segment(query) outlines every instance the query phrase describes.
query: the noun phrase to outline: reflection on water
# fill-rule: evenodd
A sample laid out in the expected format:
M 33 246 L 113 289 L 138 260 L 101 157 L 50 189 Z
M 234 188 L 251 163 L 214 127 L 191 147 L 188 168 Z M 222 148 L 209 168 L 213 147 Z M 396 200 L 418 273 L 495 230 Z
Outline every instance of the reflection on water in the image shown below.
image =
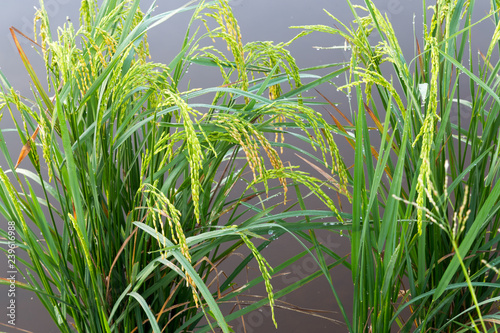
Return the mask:
M 300 31 L 287 28 L 294 25 L 319 24 L 334 25 L 333 21 L 323 12 L 324 8 L 348 24 L 352 16 L 345 0 L 234 0 L 232 5 L 243 34 L 243 42 L 258 40 L 288 41 Z M 307 314 L 307 311 L 297 312 L 282 309 L 293 304 L 303 309 L 319 309 L 338 312 L 338 307 L 325 279 L 320 278 L 277 302 L 276 316 L 279 332 L 344 332 L 346 327 Z M 14 26 L 28 36 L 32 36 L 33 7 L 39 5 L 37 0 L 4 1 L 0 13 L 0 66 L 12 85 L 29 97 L 29 79 L 10 36 L 9 27 Z M 387 14 L 403 43 L 402 48 L 407 55 L 413 55 L 413 21 L 418 36 L 422 28 L 422 4 L 417 0 L 374 0 L 375 5 Z M 290 48 L 300 68 L 348 60 L 349 52 L 340 48 L 317 50 L 313 46 L 328 47 L 344 44 L 342 40 L 330 35 L 315 33 L 297 41 Z M 149 33 L 153 61 L 169 63 L 181 45 L 189 15 L 185 13 L 173 18 Z M 35 332 L 58 332 L 44 309 L 33 294 L 17 288 L 16 293 L 17 316 L 16 327 Z M 78 10 L 80 2 L 67 0 L 46 0 L 45 4 L 50 17 L 53 31 L 69 19 L 77 26 L 79 19 Z M 291 237 L 283 236 L 262 253 L 274 267 L 302 249 Z M 317 270 L 316 263 L 310 258 L 305 258 L 291 268 L 289 274 L 278 277 L 272 280 L 276 290 L 283 288 L 300 278 Z M 349 271 L 341 266 L 332 269 L 334 285 L 348 313 L 351 309 L 352 285 Z M 246 332 L 275 332 L 268 309 L 264 308 L 246 317 Z M 348 240 L 326 232 L 317 237 L 323 244 L 342 255 L 351 252 Z M 207 74 L 192 67 L 190 71 L 191 87 L 214 85 Z M 321 92 L 348 110 L 346 101 L 333 86 L 320 87 Z M 21 39 L 22 45 L 28 50 L 29 58 L 41 76 L 44 72 L 43 63 L 34 50 L 30 51 L 28 41 Z M 473 50 L 489 43 L 488 36 L 478 34 L 477 28 L 473 36 Z M 175 8 L 184 4 L 182 0 L 159 2 L 157 12 Z M 7 309 L 7 288 L 2 286 L 0 290 L 0 309 Z M 489 10 L 488 1 L 477 3 L 476 19 Z M 339 147 L 348 164 L 353 150 L 348 146 L 342 146 L 343 142 L 339 142 Z M 0 256 L 0 275 L 4 277 L 7 265 L 6 258 Z M 9 147 L 11 152 L 19 151 L 22 145 L 13 140 Z M 14 127 L 7 115 L 2 121 L 2 128 Z M 244 332 L 241 322 L 232 322 L 236 332 Z M 341 314 L 324 313 L 323 315 L 342 321 Z M 6 323 L 5 311 L 0 310 L 0 323 Z M 262 290 L 256 289 L 251 291 L 261 295 L 266 294 L 262 286 Z M 144 9 L 150 6 L 151 1 L 141 1 Z M 227 265 L 236 264 L 240 257 L 234 257 Z M 19 332 L 6 327 L 0 327 L 0 331 Z M 246 276 L 239 281 L 245 283 Z M 6 161 L 0 160 L 2 166 Z M 352 1 L 359 4 L 363 1 Z

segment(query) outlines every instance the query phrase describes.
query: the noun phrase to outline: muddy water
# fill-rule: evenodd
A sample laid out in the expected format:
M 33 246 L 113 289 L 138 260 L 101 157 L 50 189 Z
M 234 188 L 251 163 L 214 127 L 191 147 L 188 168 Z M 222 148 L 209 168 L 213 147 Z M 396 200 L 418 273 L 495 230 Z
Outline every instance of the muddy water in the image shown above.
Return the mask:
M 244 42 L 259 40 L 288 41 L 299 31 L 287 28 L 294 25 L 318 24 L 333 25 L 333 21 L 323 12 L 323 7 L 346 23 L 351 21 L 352 16 L 345 0 L 235 0 L 232 7 L 241 27 Z M 14 26 L 31 37 L 32 19 L 37 0 L 4 1 L 0 10 L 0 66 L 12 85 L 29 97 L 28 76 L 16 51 L 8 27 Z M 422 13 L 421 2 L 416 0 L 373 0 L 378 8 L 387 13 L 401 40 L 404 52 L 409 55 L 413 54 L 413 23 L 415 19 L 417 32 L 421 30 Z M 293 43 L 290 49 L 300 68 L 348 60 L 349 53 L 339 49 L 317 50 L 314 46 L 344 45 L 338 37 L 316 33 Z M 281 300 L 304 309 L 319 309 L 325 311 L 319 314 L 342 322 L 342 316 L 325 279 L 320 278 Z M 190 14 L 180 14 L 149 33 L 153 61 L 168 63 L 179 49 Z M 16 326 L 30 332 L 58 332 L 33 294 L 16 289 Z M 346 326 L 303 313 L 277 308 L 276 315 L 279 324 L 278 332 L 346 332 Z M 78 24 L 78 10 L 80 1 L 70 0 L 45 0 L 53 30 L 68 19 Z M 283 236 L 262 252 L 273 267 L 302 250 L 291 237 Z M 351 312 L 352 285 L 349 271 L 340 266 L 333 269 L 331 273 L 335 288 L 343 302 L 347 313 Z M 318 269 L 312 258 L 305 258 L 290 269 L 290 274 L 272 279 L 276 289 L 281 289 Z M 246 316 L 246 332 L 275 332 L 268 308 Z M 322 232 L 318 237 L 321 242 L 342 256 L 350 252 L 349 240 L 332 233 Z M 319 89 L 330 99 L 338 103 L 349 114 L 348 101 L 331 86 L 324 86 Z M 8 288 L 1 286 L 0 291 L 0 323 L 7 323 Z M 219 83 L 210 82 L 209 75 L 201 75 L 202 71 L 192 68 L 190 74 L 193 84 L 203 87 Z M 175 0 L 159 2 L 158 12 L 176 8 L 185 1 Z M 352 149 L 339 141 L 341 152 L 345 157 L 347 166 L 352 164 Z M 42 62 L 35 52 L 30 52 L 30 59 L 42 76 L 44 71 Z M 474 37 L 474 49 L 489 42 L 487 35 L 476 33 Z M 476 12 L 478 18 L 489 9 L 488 1 L 481 1 Z M 0 256 L 0 277 L 6 277 L 7 265 L 5 258 Z M 9 147 L 11 152 L 17 152 L 22 147 L 13 140 Z M 2 128 L 13 128 L 7 114 L 2 122 Z M 241 322 L 232 322 L 236 332 L 244 332 Z M 15 332 L 19 331 L 0 325 L 0 331 Z M 236 257 L 227 262 L 227 269 L 236 264 Z M 310 201 L 311 209 L 321 207 L 317 202 Z M 263 295 L 264 289 L 255 289 L 253 293 Z M 29 50 L 29 44 L 23 41 L 23 47 Z M 146 9 L 151 1 L 143 1 Z M 493 31 L 490 22 L 488 31 Z M 6 161 L 0 160 L 3 167 Z M 352 3 L 363 3 L 358 0 Z

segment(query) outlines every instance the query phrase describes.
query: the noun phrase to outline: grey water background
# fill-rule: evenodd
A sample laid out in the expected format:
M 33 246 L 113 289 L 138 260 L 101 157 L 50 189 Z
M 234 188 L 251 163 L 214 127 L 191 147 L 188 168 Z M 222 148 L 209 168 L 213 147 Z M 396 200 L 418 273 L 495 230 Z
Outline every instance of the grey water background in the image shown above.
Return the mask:
M 321 24 L 332 26 L 336 23 L 323 10 L 327 10 L 346 24 L 352 22 L 352 14 L 345 0 L 234 0 L 231 4 L 242 31 L 243 42 L 271 40 L 275 42 L 288 41 L 300 31 L 288 27 L 296 25 Z M 12 85 L 24 95 L 31 96 L 28 76 L 10 36 L 9 27 L 13 26 L 32 37 L 34 6 L 38 6 L 38 0 L 9 1 L 0 0 L 0 67 Z M 347 332 L 344 325 L 306 314 L 277 308 L 276 313 L 278 329 L 274 329 L 269 309 L 264 308 L 246 316 L 246 332 Z M 7 286 L 0 286 L 0 332 L 58 332 L 54 324 L 33 293 L 16 288 L 16 330 L 5 326 L 8 320 L 6 308 L 9 300 Z M 413 21 L 418 35 L 422 32 L 422 2 L 418 0 L 374 0 L 375 5 L 390 18 L 407 59 L 414 54 Z M 326 47 L 344 45 L 341 37 L 324 34 L 314 33 L 293 43 L 289 48 L 299 67 L 303 68 L 348 60 L 351 53 L 342 49 L 316 49 L 315 46 Z M 149 32 L 149 38 L 152 61 L 169 63 L 180 48 L 191 13 L 181 13 Z M 289 295 L 284 300 L 302 309 L 316 309 L 324 311 L 321 315 L 344 321 L 325 278 L 319 278 Z M 52 31 L 69 19 L 78 25 L 80 0 L 44 0 L 51 20 Z M 275 266 L 302 250 L 291 237 L 282 237 L 262 252 L 271 265 Z M 317 266 L 312 258 L 305 257 L 290 268 L 288 275 L 276 277 L 272 281 L 276 291 L 317 270 Z M 331 272 L 334 285 L 349 315 L 352 310 L 352 284 L 349 270 L 337 265 Z M 340 255 L 346 255 L 351 251 L 348 239 L 329 232 L 319 233 L 319 240 Z M 473 33 L 473 50 L 486 49 L 494 29 L 493 22 L 486 20 Z M 318 89 L 327 97 L 338 104 L 345 114 L 349 114 L 348 99 L 332 85 L 323 85 Z M 220 83 L 212 82 L 205 68 L 191 67 L 189 76 L 193 84 L 204 87 Z M 181 0 L 157 1 L 157 13 L 177 8 L 186 2 Z M 15 160 L 22 146 L 16 135 L 6 136 L 11 156 Z M 340 137 L 338 142 L 341 153 L 345 156 L 347 166 L 352 165 L 352 149 Z M 42 78 L 45 72 L 42 60 L 33 50 L 27 55 Z M 475 21 L 488 12 L 490 1 L 476 1 Z M 0 256 L 0 277 L 6 277 L 7 263 L 5 256 Z M 9 115 L 5 110 L 1 129 L 14 127 Z M 231 322 L 236 332 L 244 332 L 240 321 Z M 145 11 L 152 2 L 144 0 L 140 3 Z M 30 50 L 30 43 L 21 40 L 23 48 Z M 239 260 L 235 257 L 227 262 L 228 267 Z M 264 296 L 264 288 L 251 291 Z M 352 4 L 364 4 L 364 0 L 353 0 Z M 0 226 L 4 228 L 7 222 L 1 217 Z M 321 204 L 311 202 L 312 208 L 319 208 Z M 0 162 L 2 167 L 7 167 L 3 158 Z M 225 311 L 230 311 L 232 306 L 224 306 Z M 304 163 L 293 159 L 294 164 Z M 244 282 L 246 278 L 242 276 L 240 281 Z M 317 74 L 327 74 L 326 70 Z

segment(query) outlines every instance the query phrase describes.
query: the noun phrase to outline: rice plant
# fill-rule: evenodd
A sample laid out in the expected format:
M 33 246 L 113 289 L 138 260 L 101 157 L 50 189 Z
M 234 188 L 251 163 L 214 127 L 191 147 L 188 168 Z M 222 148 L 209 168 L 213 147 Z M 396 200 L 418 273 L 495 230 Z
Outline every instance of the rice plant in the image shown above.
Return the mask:
M 242 44 L 238 25 L 225 0 L 186 6 L 170 12 L 153 15 L 153 7 L 142 13 L 139 0 L 106 0 L 99 6 L 95 0 L 83 0 L 81 7 L 79 28 L 69 22 L 53 30 L 42 1 L 35 17 L 35 37 L 30 41 L 46 62 L 46 82 L 33 68 L 18 39 L 23 37 L 13 27 L 12 36 L 32 82 L 33 97 L 20 96 L 3 75 L 0 100 L 3 113 L 9 113 L 15 124 L 15 131 L 1 128 L 0 147 L 9 167 L 0 169 L 0 211 L 4 219 L 15 223 L 17 252 L 25 251 L 31 260 L 24 261 L 18 256 L 16 264 L 26 283 L 16 281 L 16 286 L 34 291 L 61 332 L 157 332 L 212 331 L 218 325 L 224 333 L 232 330 L 228 323 L 261 306 L 272 306 L 277 299 L 320 275 L 315 273 L 281 290 L 272 289 L 272 276 L 283 271 L 304 254 L 293 257 L 273 269 L 260 253 L 272 239 L 264 237 L 272 231 L 275 237 L 289 232 L 312 243 L 319 254 L 324 249 L 310 229 L 325 227 L 315 219 L 326 218 L 341 221 L 342 216 L 332 199 L 324 191 L 324 182 L 281 160 L 281 149 L 292 150 L 328 167 L 339 177 L 330 187 L 347 194 L 348 173 L 338 153 L 329 124 L 301 98 L 301 93 L 346 70 L 345 66 L 334 67 L 330 75 L 319 77 L 304 85 L 301 80 L 305 77 L 286 48 L 288 44 L 258 43 Z M 181 50 L 168 65 L 149 61 L 147 32 L 179 12 L 190 10 L 193 14 Z M 218 86 L 180 91 L 180 84 L 189 66 L 201 65 L 220 67 L 221 78 Z M 221 262 L 244 244 L 251 252 L 235 270 L 224 276 L 218 269 Z M 246 307 L 238 307 L 240 295 L 259 282 L 265 285 L 267 296 Z M 256 259 L 261 275 L 238 288 L 232 283 L 252 258 Z M 302 199 L 301 190 L 316 196 L 326 205 L 324 210 L 307 210 Z M 199 43 L 210 38 L 227 42 L 228 53 Z M 311 152 L 297 148 L 285 141 L 290 135 L 310 144 Z M 13 131 L 24 146 L 21 153 L 10 151 L 6 141 L 14 140 Z M 224 315 L 218 306 L 223 303 L 233 303 L 238 310 Z M 341 260 L 327 266 L 320 254 L 322 273 L 337 264 L 349 265 Z M 208 26 L 206 34 L 194 28 L 200 21 Z M 2 230 L 2 236 L 9 239 L 8 231 Z M 202 102 L 208 95 L 213 103 Z M 329 229 L 346 228 L 340 224 Z M 274 200 L 280 193 L 283 201 Z
M 499 69 L 498 54 L 500 31 L 498 1 L 491 1 L 491 11 L 479 21 L 473 21 L 475 0 L 450 0 L 423 1 L 423 31 L 414 31 L 415 53 L 403 55 L 396 32 L 389 19 L 380 12 L 371 0 L 364 0 L 364 7 L 347 0 L 355 19 L 349 26 L 330 14 L 334 26 L 300 26 L 308 34 L 316 31 L 343 36 L 352 51 L 346 84 L 338 88 L 353 96 L 352 125 L 355 134 L 352 138 L 333 114 L 337 133 L 343 134 L 354 146 L 355 164 L 349 181 L 352 186 L 352 227 L 350 231 L 354 310 L 349 326 L 351 332 L 387 332 L 397 330 L 403 332 L 497 332 L 499 313 L 495 305 L 498 300 L 498 250 L 500 213 L 500 185 L 498 181 L 500 124 Z M 482 32 L 491 35 L 491 44 L 478 52 L 472 48 L 471 32 L 482 21 Z M 346 114 L 350 110 L 338 110 Z

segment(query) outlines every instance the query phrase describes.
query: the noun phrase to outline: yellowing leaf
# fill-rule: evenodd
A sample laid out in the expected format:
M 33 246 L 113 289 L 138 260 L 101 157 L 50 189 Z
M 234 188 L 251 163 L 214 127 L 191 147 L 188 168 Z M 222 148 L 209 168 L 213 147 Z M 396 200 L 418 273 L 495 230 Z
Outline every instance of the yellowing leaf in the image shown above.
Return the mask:
M 39 124 L 31 137 L 22 148 L 16 164 L 15 167 L 16 170 L 17 168 L 22 161 L 29 153 L 31 149 L 31 142 L 35 140 L 39 130 Z

